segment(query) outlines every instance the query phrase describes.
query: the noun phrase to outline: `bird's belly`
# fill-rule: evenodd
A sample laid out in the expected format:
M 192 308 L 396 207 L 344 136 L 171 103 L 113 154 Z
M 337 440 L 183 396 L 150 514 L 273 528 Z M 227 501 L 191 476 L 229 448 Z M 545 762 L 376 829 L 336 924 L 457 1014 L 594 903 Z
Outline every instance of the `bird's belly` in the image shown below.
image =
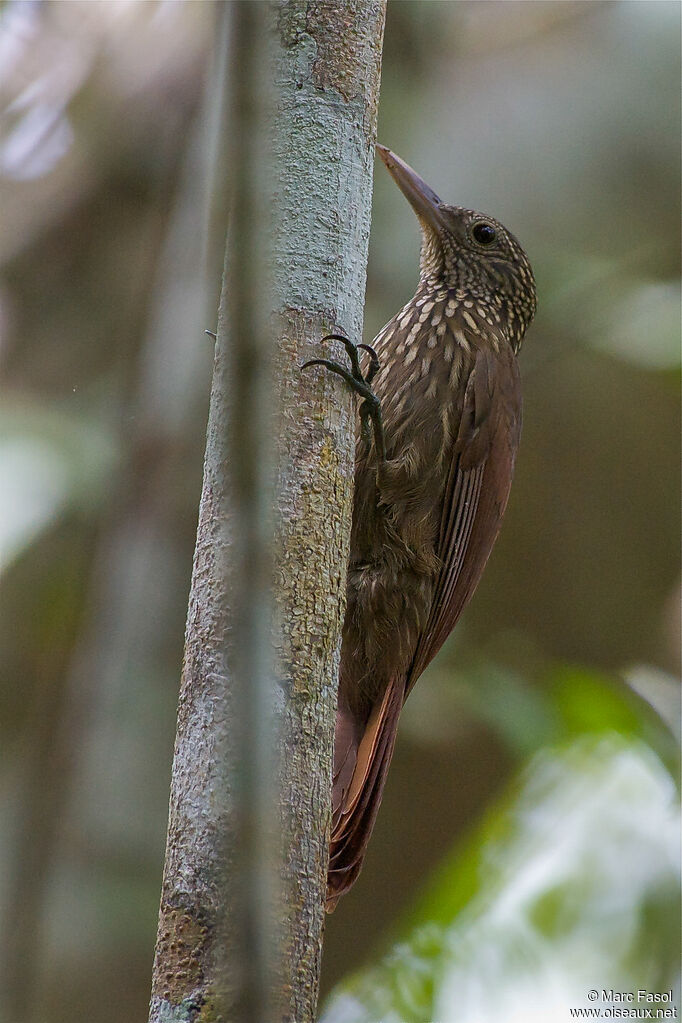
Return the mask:
M 370 705 L 380 698 L 389 682 L 407 674 L 429 614 L 435 584 L 440 564 L 436 554 L 441 515 L 442 481 L 433 468 L 416 479 L 405 465 L 388 462 L 388 481 L 381 492 L 387 503 L 378 502 L 374 476 L 368 477 L 360 471 L 356 479 L 356 498 L 351 549 L 354 553 L 348 570 L 346 615 L 344 624 L 340 678 L 341 692 L 352 708 L 357 709 L 365 702 Z
M 340 676 L 340 697 L 358 713 L 381 698 L 388 683 L 407 675 L 429 614 L 440 563 L 437 555 L 444 490 L 454 450 L 458 407 L 446 393 L 447 378 L 438 373 L 439 389 L 435 395 L 421 394 L 421 385 L 401 388 L 390 373 L 376 387 L 384 415 L 387 458 L 378 477 L 376 454 L 361 438 L 357 450 L 351 549 L 352 555 L 348 573 L 346 618 L 344 622 Z
M 341 690 L 350 706 L 356 708 L 365 703 L 370 706 L 380 698 L 389 682 L 407 673 L 430 608 L 435 576 L 433 572 L 416 572 L 409 568 L 398 568 L 389 560 L 349 568 L 346 617 L 344 624 L 340 680 Z

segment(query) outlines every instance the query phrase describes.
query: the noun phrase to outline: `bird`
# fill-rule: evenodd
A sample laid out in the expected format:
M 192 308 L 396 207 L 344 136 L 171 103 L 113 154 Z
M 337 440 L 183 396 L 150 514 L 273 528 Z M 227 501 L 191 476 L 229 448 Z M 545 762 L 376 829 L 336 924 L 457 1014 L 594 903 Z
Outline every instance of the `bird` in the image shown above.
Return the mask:
M 407 163 L 386 147 L 377 145 L 377 153 L 416 214 L 421 231 L 419 278 L 415 294 L 376 336 L 372 345 L 356 344 L 342 332 L 325 336 L 343 343 L 351 366 L 326 358 L 310 359 L 303 367 L 322 366 L 343 378 L 360 397 L 355 458 L 355 479 L 333 756 L 332 815 L 325 908 L 330 913 L 358 877 L 377 816 L 396 739 L 399 716 L 409 692 L 450 633 L 475 590 L 496 539 L 508 499 L 520 435 L 522 402 L 517 356 L 536 309 L 536 287 L 529 259 L 514 236 L 494 217 L 442 201 L 434 191 Z

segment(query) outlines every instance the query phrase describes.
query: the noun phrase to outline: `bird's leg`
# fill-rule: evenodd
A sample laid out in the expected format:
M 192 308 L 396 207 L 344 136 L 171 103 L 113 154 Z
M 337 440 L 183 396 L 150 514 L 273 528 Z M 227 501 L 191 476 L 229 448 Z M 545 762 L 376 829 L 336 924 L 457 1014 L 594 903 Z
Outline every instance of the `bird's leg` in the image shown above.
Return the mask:
M 351 363 L 351 370 L 334 361 L 325 359 L 312 359 L 303 364 L 302 369 L 318 365 L 325 367 L 343 378 L 355 393 L 363 399 L 359 408 L 362 436 L 369 444 L 370 438 L 370 422 L 373 429 L 375 446 L 379 465 L 382 466 L 386 458 L 386 448 L 380 402 L 370 385 L 380 365 L 378 356 L 371 346 L 364 344 L 356 344 L 341 334 L 328 334 L 320 340 L 337 340 L 343 343 Z M 363 374 L 359 360 L 359 350 L 366 351 L 370 357 L 370 365 L 367 373 Z

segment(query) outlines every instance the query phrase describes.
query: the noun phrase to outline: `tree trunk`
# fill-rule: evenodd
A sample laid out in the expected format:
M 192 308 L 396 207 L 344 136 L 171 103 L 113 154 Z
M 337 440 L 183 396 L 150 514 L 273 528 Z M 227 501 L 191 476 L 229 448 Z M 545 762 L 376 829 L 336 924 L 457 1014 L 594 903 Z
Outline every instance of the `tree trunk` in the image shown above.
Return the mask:
M 385 0 L 292 0 L 272 4 L 232 3 L 232 217 L 218 331 L 204 475 L 179 704 L 166 855 L 149 1021 L 271 1020 L 312 1023 L 316 1011 L 330 819 L 330 777 L 353 480 L 355 421 L 352 396 L 338 377 L 299 370 L 302 361 L 320 353 L 319 337 L 334 330 L 361 339 Z M 264 127 L 263 93 L 270 89 L 273 114 Z M 268 664 L 269 629 L 275 654 Z

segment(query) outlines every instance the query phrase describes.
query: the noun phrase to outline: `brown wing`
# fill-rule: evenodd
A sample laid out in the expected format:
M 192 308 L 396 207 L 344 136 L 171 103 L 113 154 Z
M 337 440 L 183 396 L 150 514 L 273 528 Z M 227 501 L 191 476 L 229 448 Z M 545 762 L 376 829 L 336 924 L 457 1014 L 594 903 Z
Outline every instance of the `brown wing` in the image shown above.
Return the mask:
M 421 636 L 407 680 L 406 695 L 445 641 L 476 588 L 498 533 L 510 490 L 521 425 L 521 388 L 516 356 L 505 346 L 499 354 L 487 348 L 478 351 L 466 389 L 462 417 L 445 491 L 438 550 L 441 566 L 427 623 Z
M 351 713 L 339 705 L 337 714 L 332 827 L 326 909 L 332 912 L 340 896 L 352 886 L 359 872 L 378 811 L 396 737 L 399 714 L 408 691 L 444 642 L 476 587 L 500 527 L 509 492 L 520 429 L 521 404 L 519 375 L 515 357 L 510 349 L 499 355 L 487 350 L 478 351 L 467 386 L 455 450 L 445 490 L 438 549 L 441 567 L 429 616 L 407 678 L 393 679 L 362 729 Z

